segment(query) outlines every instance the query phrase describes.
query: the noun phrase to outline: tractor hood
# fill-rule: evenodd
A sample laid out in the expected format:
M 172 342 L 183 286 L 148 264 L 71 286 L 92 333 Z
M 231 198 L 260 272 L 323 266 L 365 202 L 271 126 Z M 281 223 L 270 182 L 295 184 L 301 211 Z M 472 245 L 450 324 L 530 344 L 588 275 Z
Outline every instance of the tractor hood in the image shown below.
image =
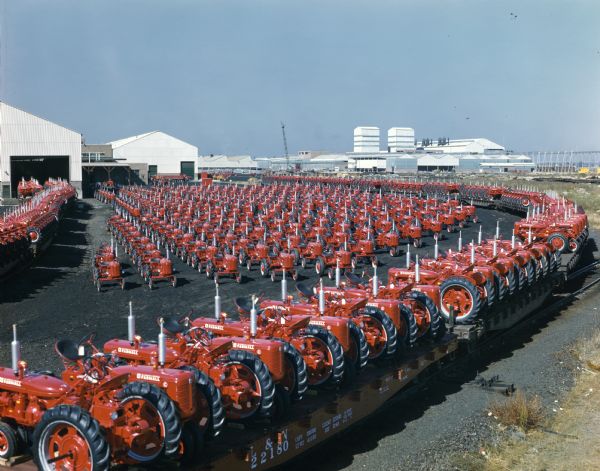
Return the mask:
M 33 373 L 27 373 L 24 378 L 17 377 L 10 368 L 0 368 L 0 390 L 22 393 L 37 396 L 41 398 L 54 398 L 59 397 L 67 393 L 70 388 L 67 384 L 60 379 L 48 375 Z

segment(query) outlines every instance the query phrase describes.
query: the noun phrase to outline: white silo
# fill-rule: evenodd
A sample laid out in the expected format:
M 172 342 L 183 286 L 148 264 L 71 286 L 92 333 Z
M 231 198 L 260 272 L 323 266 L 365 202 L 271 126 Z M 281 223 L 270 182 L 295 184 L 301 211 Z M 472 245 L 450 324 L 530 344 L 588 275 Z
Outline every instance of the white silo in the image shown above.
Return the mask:
M 415 134 L 413 128 L 401 127 L 393 127 L 388 130 L 388 146 L 389 152 L 411 151 L 415 150 L 415 140 L 414 142 Z
M 356 153 L 368 153 L 379 152 L 380 131 L 378 127 L 366 127 L 356 127 L 354 130 L 354 146 L 353 151 Z

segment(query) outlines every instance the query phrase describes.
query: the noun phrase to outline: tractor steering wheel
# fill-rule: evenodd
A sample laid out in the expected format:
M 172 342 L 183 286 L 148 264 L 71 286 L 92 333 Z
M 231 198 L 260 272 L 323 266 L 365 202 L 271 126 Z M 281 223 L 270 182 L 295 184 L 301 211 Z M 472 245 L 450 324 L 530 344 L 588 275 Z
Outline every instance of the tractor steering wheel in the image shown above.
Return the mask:
M 84 357 L 83 362 L 84 371 L 85 375 L 95 381 L 103 380 L 107 373 L 106 368 L 106 356 L 102 353 L 96 353 L 95 355 L 89 356 Z

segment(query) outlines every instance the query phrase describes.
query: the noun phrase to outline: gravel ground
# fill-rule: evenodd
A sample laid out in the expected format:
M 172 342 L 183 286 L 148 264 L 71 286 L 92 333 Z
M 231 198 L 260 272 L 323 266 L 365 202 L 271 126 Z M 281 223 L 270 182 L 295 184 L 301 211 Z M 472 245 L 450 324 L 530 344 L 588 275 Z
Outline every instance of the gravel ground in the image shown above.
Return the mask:
M 543 325 L 536 325 L 515 337 L 506 346 L 480 358 L 477 362 L 459 372 L 430 384 L 414 397 L 396 403 L 340 437 L 329 441 L 321 450 L 291 464 L 285 469 L 315 468 L 315 458 L 319 460 L 319 469 L 405 468 L 414 469 L 452 469 L 452 456 L 462 451 L 477 450 L 481 443 L 496 440 L 498 428 L 487 419 L 486 406 L 500 395 L 483 390 L 472 383 L 478 371 L 487 378 L 497 374 L 504 381 L 541 395 L 544 403 L 549 405 L 571 386 L 571 376 L 565 351 L 570 343 L 599 321 L 591 316 L 598 291 L 589 293 L 562 314 Z M 109 240 L 104 221 L 111 213 L 109 208 L 94 200 L 83 200 L 65 217 L 55 242 L 30 268 L 14 276 L 0 287 L 0 340 L 5 346 L 11 339 L 11 323 L 18 323 L 24 358 L 34 369 L 59 369 L 60 363 L 52 348 L 55 341 L 64 337 L 77 339 L 92 331 L 96 331 L 99 344 L 114 336 L 126 337 L 127 301 L 133 300 L 139 333 L 147 338 L 157 336 L 156 317 L 167 314 L 181 315 L 187 313 L 213 315 L 214 284 L 178 260 L 175 264 L 180 285 L 175 289 L 164 283 L 150 293 L 139 277 L 126 263 L 128 289 L 108 288 L 98 294 L 90 278 L 90 262 L 94 249 L 100 242 Z M 249 274 L 244 268 L 244 284 L 238 285 L 232 280 L 223 280 L 221 292 L 224 310 L 233 313 L 233 297 L 261 292 L 273 297 L 280 296 L 280 284 L 260 277 L 256 267 Z M 495 231 L 496 218 L 501 217 L 501 234 L 508 238 L 516 216 L 480 209 L 478 213 L 487 237 Z M 403 265 L 405 256 L 394 259 L 382 253 L 379 275 L 384 279 L 388 267 Z M 479 225 L 473 223 L 462 232 L 465 243 L 476 237 Z M 419 253 L 430 256 L 433 252 L 432 237 L 427 237 Z M 441 242 L 441 250 L 456 246 L 457 233 Z M 10 364 L 9 348 L 1 348 L 0 364 Z M 316 281 L 314 270 L 307 268 L 300 278 Z

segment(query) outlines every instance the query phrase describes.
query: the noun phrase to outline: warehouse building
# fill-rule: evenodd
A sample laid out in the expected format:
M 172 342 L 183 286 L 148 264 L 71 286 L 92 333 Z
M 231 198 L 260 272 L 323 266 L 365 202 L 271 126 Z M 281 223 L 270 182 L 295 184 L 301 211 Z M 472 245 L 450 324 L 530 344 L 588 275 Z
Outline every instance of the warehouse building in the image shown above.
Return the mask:
M 81 153 L 81 134 L 0 101 L 0 178 L 1 194 L 3 198 L 17 197 L 17 183 L 23 178 L 28 179 L 32 177 L 43 183 L 49 178 L 60 178 L 70 181 L 80 192 L 82 180 Z
M 158 175 L 183 174 L 195 180 L 198 161 L 198 151 L 197 147 L 160 131 L 154 131 L 110 142 L 109 142 L 114 160 L 127 164 L 142 164 L 147 165 L 148 178 Z

